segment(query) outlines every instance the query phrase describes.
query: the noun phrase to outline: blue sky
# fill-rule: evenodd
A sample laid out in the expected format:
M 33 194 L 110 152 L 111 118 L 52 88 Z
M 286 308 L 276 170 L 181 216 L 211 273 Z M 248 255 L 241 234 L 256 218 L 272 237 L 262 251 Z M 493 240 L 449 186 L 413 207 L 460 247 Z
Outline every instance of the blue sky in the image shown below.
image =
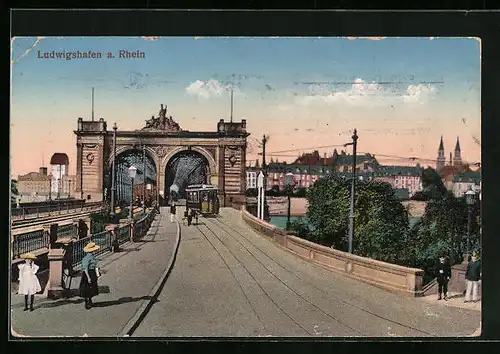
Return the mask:
M 301 132 L 308 126 L 314 126 L 316 140 L 320 142 L 355 125 L 361 133 L 365 130 L 365 149 L 402 155 L 418 150 L 429 158 L 434 158 L 440 134 L 445 134 L 451 145 L 458 135 L 471 160 L 479 159 L 480 151 L 470 136 L 480 134 L 480 41 L 470 38 L 389 38 L 381 40 L 334 38 L 196 38 L 186 37 L 149 39 L 121 37 L 56 38 L 16 38 L 12 44 L 12 144 L 19 152 L 12 151 L 13 172 L 24 173 L 37 169 L 39 160 L 22 153 L 21 138 L 32 134 L 48 159 L 53 152 L 67 149 L 73 155 L 75 137 L 72 133 L 78 116 L 89 117 L 91 86 L 96 88 L 96 114 L 127 129 L 141 129 L 144 120 L 158 112 L 159 103 L 167 103 L 171 114 L 186 130 L 213 130 L 219 118 L 228 117 L 229 103 L 227 88 L 230 82 L 237 87 L 235 99 L 235 118 L 247 118 L 250 132 L 257 136 L 264 132 L 276 137 L 270 140 L 270 147 L 280 151 L 291 147 L 290 140 L 305 148 L 311 146 L 311 136 Z M 421 133 L 404 139 L 408 147 L 395 149 L 392 142 L 385 147 L 376 137 L 393 127 L 412 126 Z M 102 51 L 104 59 L 39 59 L 36 54 L 53 51 Z M 106 59 L 106 53 L 111 52 L 118 56 L 118 50 L 143 51 L 146 59 Z M 329 85 L 310 85 L 314 82 L 334 82 Z M 35 130 L 32 123 L 35 117 L 39 123 Z M 443 83 L 421 84 L 430 81 Z M 369 132 L 379 129 L 378 135 Z

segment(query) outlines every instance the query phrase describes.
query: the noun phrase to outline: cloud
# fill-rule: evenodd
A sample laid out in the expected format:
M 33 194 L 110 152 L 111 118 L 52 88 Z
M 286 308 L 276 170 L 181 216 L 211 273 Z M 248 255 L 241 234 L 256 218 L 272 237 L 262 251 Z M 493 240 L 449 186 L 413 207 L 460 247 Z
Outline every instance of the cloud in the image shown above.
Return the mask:
M 429 84 L 425 84 L 409 85 L 403 93 L 390 89 L 386 86 L 375 82 L 366 82 L 360 78 L 357 78 L 346 91 L 332 89 L 331 85 L 317 84 L 309 86 L 309 95 L 301 96 L 296 98 L 296 103 L 306 106 L 342 103 L 355 106 L 375 106 L 395 104 L 402 101 L 408 103 L 425 103 L 430 99 L 438 92 L 437 88 Z
M 201 98 L 207 99 L 220 96 L 231 90 L 232 87 L 235 95 L 240 93 L 239 88 L 229 83 L 224 83 L 220 81 L 213 79 L 207 80 L 209 81 L 197 80 L 192 83 L 185 89 L 187 94 Z
M 405 102 L 424 103 L 431 99 L 438 92 L 437 88 L 429 84 L 418 84 L 416 85 L 412 85 L 408 86 L 407 90 L 405 95 L 403 95 L 403 99 Z

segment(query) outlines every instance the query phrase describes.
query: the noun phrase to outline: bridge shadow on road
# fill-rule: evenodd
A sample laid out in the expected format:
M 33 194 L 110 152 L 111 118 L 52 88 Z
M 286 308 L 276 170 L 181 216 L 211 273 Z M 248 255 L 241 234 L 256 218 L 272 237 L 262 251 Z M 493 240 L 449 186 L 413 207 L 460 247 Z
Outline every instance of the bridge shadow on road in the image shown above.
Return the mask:
M 151 296 L 143 296 L 139 297 L 122 297 L 118 299 L 114 300 L 102 301 L 97 301 L 94 299 L 93 307 L 105 307 L 117 305 L 127 303 L 140 301 L 145 300 L 151 300 L 154 298 Z M 52 302 L 48 302 L 42 303 L 34 307 L 41 308 L 51 308 L 68 305 L 76 304 L 80 304 L 84 302 L 84 298 L 72 298 L 78 296 L 78 292 L 75 293 L 77 294 L 65 299 Z M 109 287 L 108 292 L 109 294 Z
M 116 300 L 105 301 L 99 302 L 94 302 L 93 307 L 105 307 L 117 305 L 125 303 L 127 303 L 145 300 L 151 300 L 154 298 L 151 296 L 142 296 L 140 297 L 123 297 Z

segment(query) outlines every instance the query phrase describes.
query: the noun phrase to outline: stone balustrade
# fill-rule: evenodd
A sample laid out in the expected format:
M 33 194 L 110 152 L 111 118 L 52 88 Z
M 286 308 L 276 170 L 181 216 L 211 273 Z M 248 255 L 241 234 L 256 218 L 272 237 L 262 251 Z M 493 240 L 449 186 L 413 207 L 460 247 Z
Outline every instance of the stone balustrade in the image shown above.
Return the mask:
M 285 231 L 277 227 L 259 219 L 251 214 L 243 207 L 242 210 L 242 218 L 248 225 L 258 232 L 268 237 L 273 241 L 290 252 L 302 258 L 348 277 L 391 291 L 397 292 L 409 296 L 422 296 L 423 278 L 424 271 L 420 269 L 410 268 L 384 262 L 351 254 L 313 243 L 295 236 L 287 235 Z

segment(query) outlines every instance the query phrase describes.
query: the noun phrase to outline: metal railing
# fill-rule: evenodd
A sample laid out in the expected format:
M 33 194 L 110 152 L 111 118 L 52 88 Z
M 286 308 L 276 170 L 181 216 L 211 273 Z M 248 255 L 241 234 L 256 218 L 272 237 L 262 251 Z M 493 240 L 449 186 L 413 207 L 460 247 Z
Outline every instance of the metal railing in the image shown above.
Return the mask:
M 87 243 L 94 242 L 101 247 L 96 254 L 102 254 L 112 250 L 114 236 L 111 231 L 105 230 L 77 240 L 77 225 L 73 224 L 59 226 L 57 229 L 57 239 L 68 238 L 73 239 L 72 246 L 72 262 L 73 266 L 79 265 L 84 255 L 83 249 Z M 49 233 L 43 230 L 35 230 L 24 234 L 20 234 L 15 236 L 12 242 L 12 259 L 16 259 L 22 254 L 39 250 L 45 248 L 49 248 L 50 242 L 50 238 Z M 134 223 L 133 230 L 133 239 L 138 240 L 145 236 L 158 211 L 155 207 L 145 216 Z M 117 227 L 116 234 L 119 245 L 131 240 L 131 225 Z
M 34 219 L 42 217 L 53 216 L 58 215 L 73 214 L 85 211 L 99 209 L 103 207 L 103 203 L 99 202 L 91 203 L 79 202 L 81 203 L 65 203 L 51 204 L 39 206 L 31 206 L 16 208 L 11 208 L 11 218 L 16 221 L 19 220 Z
M 50 243 L 50 237 L 48 233 L 44 232 L 44 230 L 36 230 L 24 234 L 18 235 L 15 237 L 12 243 L 12 255 L 13 259 L 19 258 L 22 254 L 39 250 L 44 248 L 48 248 Z
M 81 264 L 81 262 L 85 254 L 83 250 L 86 245 L 90 242 L 94 242 L 101 247 L 95 254 L 98 255 L 108 252 L 111 248 L 112 242 L 112 236 L 110 232 L 106 231 L 102 231 L 102 232 L 80 239 L 73 242 L 72 251 L 72 265 L 75 267 Z
M 145 236 L 151 225 L 154 218 L 156 214 L 156 209 L 153 209 L 153 210 L 141 219 L 137 221 L 134 225 L 133 232 L 133 239 L 136 240 L 140 239 Z

